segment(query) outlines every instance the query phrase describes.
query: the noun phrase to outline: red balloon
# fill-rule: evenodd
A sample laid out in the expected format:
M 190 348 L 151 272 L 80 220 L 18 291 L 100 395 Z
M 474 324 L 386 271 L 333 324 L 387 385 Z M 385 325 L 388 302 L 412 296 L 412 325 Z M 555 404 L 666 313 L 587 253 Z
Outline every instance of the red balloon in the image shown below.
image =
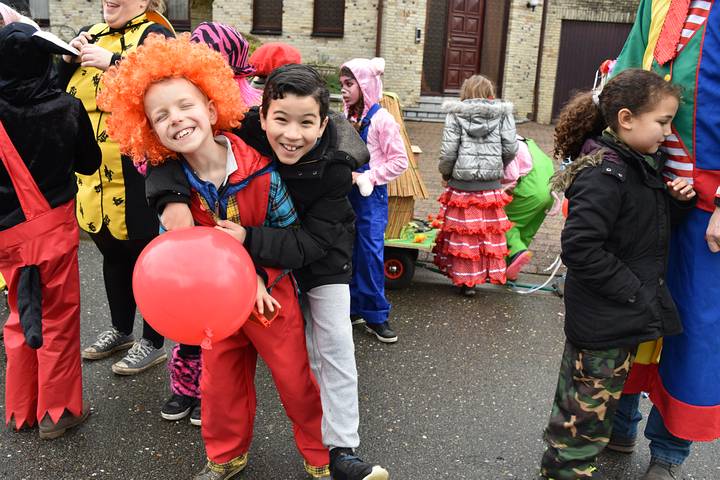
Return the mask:
M 211 343 L 226 338 L 241 328 L 250 314 L 255 302 L 257 287 L 256 273 L 252 260 L 240 242 L 226 233 L 210 227 L 191 227 L 161 234 L 147 245 L 137 260 L 133 274 L 133 289 L 136 302 L 141 313 L 154 329 L 164 336 L 180 343 L 195 345 L 211 348 Z

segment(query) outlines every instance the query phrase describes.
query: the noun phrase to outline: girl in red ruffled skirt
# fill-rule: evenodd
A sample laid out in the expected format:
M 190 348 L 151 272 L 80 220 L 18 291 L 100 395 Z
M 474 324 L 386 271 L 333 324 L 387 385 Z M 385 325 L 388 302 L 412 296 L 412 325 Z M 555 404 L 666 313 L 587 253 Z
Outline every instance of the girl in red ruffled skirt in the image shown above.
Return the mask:
M 443 103 L 443 109 L 447 114 L 443 136 L 439 168 L 447 187 L 439 199 L 441 206 L 438 218 L 443 224 L 436 240 L 434 262 L 465 295 L 474 295 L 474 285 L 488 282 L 502 284 L 506 282 L 506 260 L 507 250 L 505 233 L 512 226 L 503 209 L 512 199 L 501 189 L 504 168 L 515 156 L 518 149 L 512 103 L 494 98 L 494 87 L 488 79 L 478 74 L 466 79 L 461 88 L 461 100 Z

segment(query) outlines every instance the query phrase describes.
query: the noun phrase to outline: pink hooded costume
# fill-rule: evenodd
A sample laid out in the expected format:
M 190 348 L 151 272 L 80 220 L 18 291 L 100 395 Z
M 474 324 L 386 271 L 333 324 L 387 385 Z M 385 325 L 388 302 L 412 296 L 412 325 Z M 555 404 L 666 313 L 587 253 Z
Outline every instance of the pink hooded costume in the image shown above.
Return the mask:
M 362 118 L 350 118 L 360 123 L 359 133 L 367 145 L 370 155 L 370 162 L 359 171 L 376 188 L 367 196 L 363 197 L 355 186 L 351 192 L 350 199 L 356 214 L 356 238 L 353 256 L 353 276 L 351 284 L 351 314 L 361 317 L 369 324 L 385 324 L 391 307 L 384 296 L 384 234 L 388 217 L 388 201 L 386 184 L 401 175 L 408 168 L 408 161 L 399 126 L 391 114 L 379 105 L 382 92 L 381 76 L 386 62 L 381 57 L 372 59 L 353 59 L 341 66 L 350 70 L 357 81 L 363 98 L 363 109 Z M 345 105 L 346 116 L 352 105 Z M 397 341 L 395 338 L 383 341 Z

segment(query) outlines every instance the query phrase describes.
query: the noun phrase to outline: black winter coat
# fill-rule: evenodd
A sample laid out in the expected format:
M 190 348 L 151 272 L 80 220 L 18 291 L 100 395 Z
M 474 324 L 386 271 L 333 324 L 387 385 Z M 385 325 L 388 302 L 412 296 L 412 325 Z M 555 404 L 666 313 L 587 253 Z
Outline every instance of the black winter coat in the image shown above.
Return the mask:
M 37 48 L 32 39 L 33 27 L 19 23 L 13 23 L 0 30 L 0 55 L 3 59 L 0 69 L 0 118 L 15 148 L 26 165 L 40 190 L 53 209 L 73 199 L 77 191 L 75 173 L 90 174 L 99 168 L 101 156 L 89 118 L 80 100 L 53 87 L 52 68 L 52 58 L 50 54 Z M 0 231 L 26 221 L 6 168 L 0 162 Z
M 349 283 L 352 275 L 351 263 L 355 231 L 355 215 L 347 196 L 352 186 L 352 171 L 367 163 L 369 156 L 366 146 L 352 126 L 341 115 L 332 115 L 318 146 L 294 165 L 286 165 L 276 162 L 278 172 L 286 185 L 300 220 L 300 225 L 284 229 L 265 227 L 248 227 L 245 246 L 257 265 L 279 268 L 293 269 L 301 290 L 305 291 L 321 285 Z M 149 168 L 146 183 L 148 202 L 160 212 L 168 202 L 189 202 L 189 185 L 178 162 L 165 162 L 162 166 Z M 264 155 L 274 158 L 274 154 L 260 125 L 259 113 L 256 107 L 247 112 L 240 128 L 233 132 L 249 145 Z
M 576 175 L 566 193 L 569 204 L 569 215 L 562 233 L 562 260 L 568 269 L 565 287 L 565 332 L 568 340 L 578 348 L 603 349 L 634 345 L 664 336 L 677 334 L 683 331 L 678 313 L 665 282 L 671 223 L 671 210 L 692 209 L 692 202 L 677 202 L 668 194 L 661 175 L 638 154 L 605 133 L 601 138 L 587 141 L 582 149 L 584 153 L 572 170 Z

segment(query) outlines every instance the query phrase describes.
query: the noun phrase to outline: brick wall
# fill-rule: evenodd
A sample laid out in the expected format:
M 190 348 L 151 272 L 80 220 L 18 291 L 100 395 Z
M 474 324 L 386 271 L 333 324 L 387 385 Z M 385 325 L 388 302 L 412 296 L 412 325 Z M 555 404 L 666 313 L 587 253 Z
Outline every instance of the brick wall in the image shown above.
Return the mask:
M 503 97 L 514 103 L 516 118 L 529 118 L 533 108 L 533 94 L 540 35 L 542 12 L 542 8 L 538 7 L 534 12 L 526 7 L 527 0 L 512 0 L 508 28 L 508 35 L 506 47 L 506 57 L 502 91 Z
M 312 37 L 313 2 L 309 0 L 283 0 L 282 35 L 257 35 L 264 41 L 284 41 L 300 49 L 305 62 L 338 65 L 354 57 L 371 57 L 375 55 L 377 15 L 377 0 L 346 0 L 344 34 L 343 38 Z M 385 88 L 399 94 L 405 104 L 414 103 L 420 95 L 423 43 L 414 43 L 415 27 L 424 29 L 426 0 L 385 0 L 381 55 L 386 59 Z M 214 0 L 213 5 L 213 20 L 231 24 L 243 32 L 249 32 L 252 28 L 252 0 Z
M 547 123 L 551 122 L 552 105 L 559 53 L 561 28 L 562 20 L 580 20 L 602 22 L 633 23 L 640 0 L 596 0 L 592 1 L 574 0 L 565 0 L 560 2 L 551 2 L 549 7 L 543 55 L 543 63 L 541 71 L 539 95 L 540 99 L 537 120 L 542 123 Z
M 517 117 L 528 118 L 532 117 L 541 23 L 544 5 L 549 3 L 540 78 L 537 120 L 544 123 L 550 122 L 559 51 L 562 20 L 576 20 L 629 23 L 633 21 L 639 0 L 545 0 L 534 12 L 526 7 L 527 0 L 506 0 L 511 2 L 503 86 L 503 96 L 514 103 Z M 312 37 L 313 2 L 309 0 L 284 0 L 282 36 L 259 36 L 264 41 L 283 41 L 294 45 L 301 51 L 305 62 L 338 65 L 352 57 L 371 57 L 375 55 L 377 15 L 377 0 L 346 0 L 344 36 L 340 38 Z M 384 0 L 384 15 L 381 52 L 387 63 L 384 81 L 386 90 L 397 92 L 405 105 L 415 104 L 420 95 L 426 20 L 425 16 L 428 0 Z M 210 19 L 230 24 L 246 33 L 252 29 L 252 0 L 198 0 L 193 2 L 192 23 Z M 65 25 L 75 29 L 101 20 L 100 2 L 83 0 L 50 0 L 50 14 L 51 30 Z M 422 28 L 422 40 L 417 45 L 414 41 L 416 28 Z
M 66 35 L 62 33 L 71 28 L 75 33 L 82 27 L 103 21 L 102 14 L 102 6 L 100 1 L 96 0 L 89 1 L 83 0 L 49 0 L 50 30 L 58 34 L 67 40 Z
M 549 123 L 551 119 L 552 106 L 559 53 L 562 20 L 576 20 L 604 22 L 633 23 L 640 0 L 546 0 L 533 12 L 526 7 L 527 0 L 512 0 L 504 84 L 504 97 L 514 102 L 517 117 L 530 118 L 532 111 L 542 12 L 545 4 L 549 2 L 541 69 L 537 120 L 542 123 Z

